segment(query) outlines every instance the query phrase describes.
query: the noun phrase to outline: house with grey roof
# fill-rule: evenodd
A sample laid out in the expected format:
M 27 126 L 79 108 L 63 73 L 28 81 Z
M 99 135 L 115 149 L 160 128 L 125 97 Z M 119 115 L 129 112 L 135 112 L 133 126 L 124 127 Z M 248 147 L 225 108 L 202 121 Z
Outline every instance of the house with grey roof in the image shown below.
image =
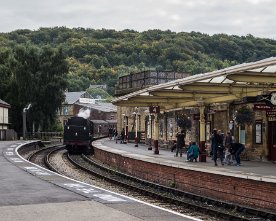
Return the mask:
M 69 118 L 76 115 L 75 111 L 74 111 L 76 103 L 79 102 L 93 102 L 93 99 L 91 95 L 85 91 L 82 91 L 78 92 L 65 92 L 65 100 L 60 108 L 59 107 L 58 113 L 58 117 L 60 122 L 64 124 L 66 123 Z
M 95 99 L 88 93 L 84 91 L 80 91 L 82 92 L 65 92 L 65 100 L 62 105 L 58 112 L 59 121 L 64 124 L 65 124 L 70 117 L 75 116 L 78 114 L 81 109 L 89 109 L 90 111 L 90 120 L 116 120 L 117 116 L 116 118 L 117 107 L 111 103 L 101 102 L 97 99 Z
M 89 104 L 77 103 L 77 104 L 79 107 L 79 109 L 83 108 L 85 109 L 89 109 L 90 111 L 90 120 L 116 120 L 117 118 L 116 114 L 117 112 L 117 107 L 111 103 L 96 101 L 94 104 L 90 103 Z M 77 108 L 76 110 L 78 111 Z

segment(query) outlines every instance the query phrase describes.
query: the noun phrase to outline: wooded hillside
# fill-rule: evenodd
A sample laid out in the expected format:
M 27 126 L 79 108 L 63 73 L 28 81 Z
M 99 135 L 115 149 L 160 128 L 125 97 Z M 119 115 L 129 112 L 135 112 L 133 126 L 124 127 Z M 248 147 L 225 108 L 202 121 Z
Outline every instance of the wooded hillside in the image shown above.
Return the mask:
M 27 30 L 19 30 L 9 33 L 4 33 L 0 34 L 0 49 L 7 48 L 12 49 L 19 44 L 26 45 L 33 45 L 41 47 L 46 45 L 54 49 L 61 48 L 69 65 L 69 74 L 67 75 L 68 91 L 78 91 L 87 89 L 90 84 L 108 84 L 108 92 L 112 95 L 118 77 L 129 73 L 147 69 L 170 70 L 181 72 L 188 72 L 193 74 L 202 73 L 222 68 L 239 63 L 255 61 L 276 55 L 276 40 L 257 38 L 251 35 L 243 36 L 231 36 L 223 34 L 219 34 L 211 36 L 196 32 L 187 33 L 183 32 L 177 33 L 169 31 L 151 30 L 143 32 L 138 32 L 131 30 L 116 31 L 103 29 L 99 30 L 79 28 L 70 29 L 65 27 L 57 27 L 53 28 L 41 28 L 35 31 Z

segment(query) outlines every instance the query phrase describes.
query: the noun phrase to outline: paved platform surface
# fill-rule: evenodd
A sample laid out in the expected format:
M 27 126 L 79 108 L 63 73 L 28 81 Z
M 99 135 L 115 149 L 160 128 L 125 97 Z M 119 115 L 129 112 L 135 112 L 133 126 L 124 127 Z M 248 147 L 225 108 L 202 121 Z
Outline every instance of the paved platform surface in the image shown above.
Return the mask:
M 93 142 L 98 147 L 110 151 L 131 157 L 137 159 L 143 160 L 160 164 L 164 164 L 169 166 L 178 167 L 205 172 L 225 175 L 229 176 L 245 178 L 245 179 L 260 180 L 269 182 L 276 183 L 276 164 L 272 162 L 250 161 L 242 161 L 241 166 L 227 165 L 222 166 L 218 163 L 217 167 L 214 166 L 214 163 L 210 157 L 207 157 L 207 162 L 186 162 L 186 154 L 183 154 L 183 157 L 174 157 L 175 153 L 170 151 L 170 149 L 160 149 L 158 154 L 154 154 L 154 150 L 148 150 L 148 146 L 144 144 L 140 144 L 136 148 L 134 143 L 121 144 L 107 138 Z
M 104 221 L 115 220 L 134 221 L 139 220 L 154 221 L 173 220 L 171 221 L 187 220 L 200 220 L 195 218 L 186 216 L 146 204 L 130 198 L 90 185 L 73 180 L 59 175 L 30 163 L 24 159 L 17 155 L 17 149 L 25 143 L 20 141 L 2 142 L 0 141 L 0 221 L 28 221 L 32 220 L 39 221 L 52 221 L 99 220 Z

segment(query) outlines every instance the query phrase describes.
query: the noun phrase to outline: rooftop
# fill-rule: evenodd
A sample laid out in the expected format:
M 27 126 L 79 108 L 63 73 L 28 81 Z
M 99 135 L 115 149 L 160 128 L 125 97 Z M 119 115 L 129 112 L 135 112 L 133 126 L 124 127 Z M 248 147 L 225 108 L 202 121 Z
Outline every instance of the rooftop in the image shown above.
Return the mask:
M 73 104 L 77 102 L 81 97 L 92 98 L 86 91 L 81 91 L 79 92 L 65 92 L 65 103 L 69 104 Z
M 104 112 L 117 112 L 117 107 L 111 103 L 99 102 L 94 103 L 96 104 L 91 104 L 89 103 L 85 104 L 77 102 L 77 104 L 82 106 L 85 107 L 92 109 L 98 110 Z
M 249 96 L 257 96 L 268 95 L 271 93 L 276 91 L 276 57 L 273 57 L 250 63 L 246 63 L 211 72 L 199 74 L 156 85 L 129 93 L 114 99 L 113 104 L 120 106 L 145 107 L 152 106 L 159 106 L 163 110 L 172 110 L 176 108 L 199 106 L 203 104 L 210 104 L 231 102 Z
M 2 106 L 11 107 L 9 106 L 11 105 L 6 102 L 0 99 L 0 106 Z

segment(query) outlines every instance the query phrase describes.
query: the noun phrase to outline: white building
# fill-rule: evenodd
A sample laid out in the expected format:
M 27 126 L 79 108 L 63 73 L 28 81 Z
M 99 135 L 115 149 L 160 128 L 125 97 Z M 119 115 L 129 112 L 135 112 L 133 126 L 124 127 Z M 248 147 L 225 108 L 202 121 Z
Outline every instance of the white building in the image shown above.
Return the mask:
M 9 121 L 8 113 L 10 106 L 9 104 L 4 101 L 0 99 L 0 130 L 4 129 L 8 129 Z

